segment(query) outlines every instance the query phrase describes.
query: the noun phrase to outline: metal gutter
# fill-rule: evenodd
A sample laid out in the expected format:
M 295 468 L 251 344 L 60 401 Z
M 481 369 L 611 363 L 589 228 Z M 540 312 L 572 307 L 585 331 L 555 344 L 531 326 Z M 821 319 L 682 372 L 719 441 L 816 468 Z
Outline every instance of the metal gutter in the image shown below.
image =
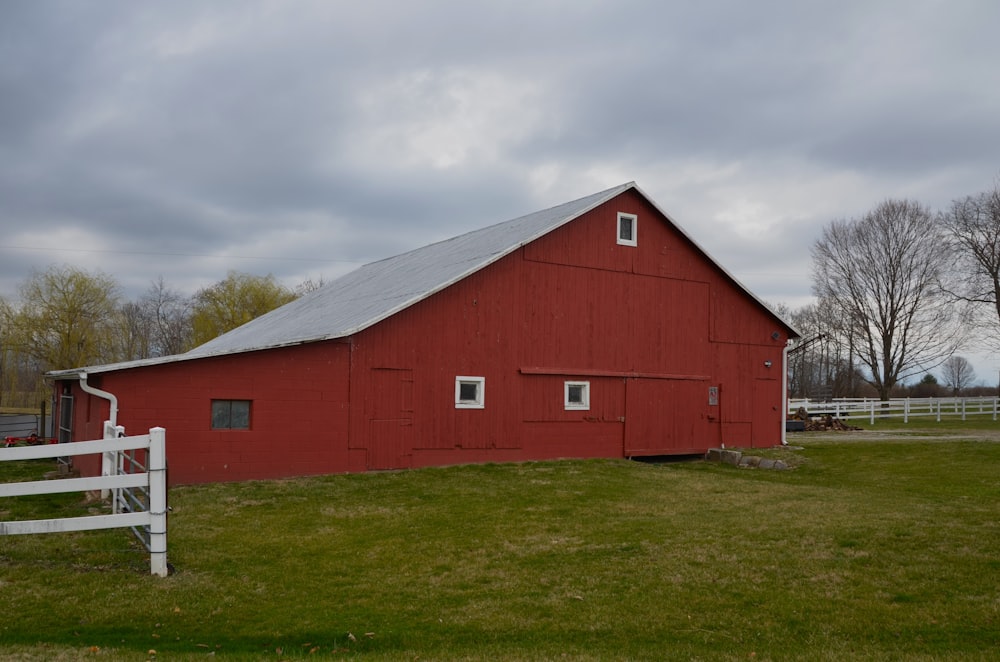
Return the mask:
M 781 404 L 781 446 L 787 446 L 787 432 L 788 396 L 788 360 L 789 346 L 786 340 L 786 344 L 782 351 L 782 381 Z

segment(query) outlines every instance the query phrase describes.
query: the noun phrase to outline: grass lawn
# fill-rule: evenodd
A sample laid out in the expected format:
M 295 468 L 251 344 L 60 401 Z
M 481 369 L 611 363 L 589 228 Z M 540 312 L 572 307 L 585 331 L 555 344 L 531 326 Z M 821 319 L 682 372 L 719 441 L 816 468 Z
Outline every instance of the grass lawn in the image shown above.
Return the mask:
M 978 428 L 949 427 L 951 437 L 905 429 L 905 434 L 791 436 L 796 449 L 775 449 L 794 469 L 768 471 L 697 462 L 652 465 L 625 461 L 572 461 L 476 466 L 175 488 L 170 493 L 169 557 L 177 572 L 167 579 L 148 576 L 148 557 L 124 530 L 0 538 L 0 658 L 18 660 L 335 659 L 349 657 L 376 660 L 771 660 L 994 660 L 1000 647 L 1000 443 L 975 437 Z M 56 512 L 84 514 L 102 507 L 70 496 L 6 499 L 0 503 L 0 519 L 23 519 Z M 0 480 L 20 480 L 52 469 L 49 464 L 28 462 L 0 465 Z

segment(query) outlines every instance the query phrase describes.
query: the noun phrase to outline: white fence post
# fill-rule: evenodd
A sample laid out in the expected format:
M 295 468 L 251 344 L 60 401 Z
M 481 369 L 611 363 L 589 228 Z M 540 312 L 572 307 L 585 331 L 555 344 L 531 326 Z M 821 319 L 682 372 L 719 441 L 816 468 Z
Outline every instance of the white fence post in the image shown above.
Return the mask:
M 165 430 L 162 426 L 149 429 L 150 441 L 148 460 L 149 483 L 150 545 L 150 560 L 151 574 L 163 577 L 168 576 L 167 557 L 167 509 L 166 486 Z
M 101 476 L 115 476 L 119 471 L 120 453 L 115 451 L 108 451 L 102 454 Z M 103 440 L 111 440 L 125 436 L 125 428 L 122 426 L 113 426 L 110 420 L 104 421 L 103 432 Z M 112 512 L 117 513 L 120 490 L 115 490 L 113 501 Z M 108 489 L 101 489 L 101 495 L 102 499 L 107 499 L 111 493 Z
M 117 453 L 111 451 L 107 451 L 101 454 L 101 475 L 105 477 L 115 475 L 116 471 L 116 465 Z M 113 439 L 118 436 L 110 420 L 104 421 L 102 437 L 105 440 Z M 111 493 L 109 489 L 106 488 L 101 490 L 101 499 L 108 499 Z M 116 508 L 113 504 L 113 512 L 117 512 Z

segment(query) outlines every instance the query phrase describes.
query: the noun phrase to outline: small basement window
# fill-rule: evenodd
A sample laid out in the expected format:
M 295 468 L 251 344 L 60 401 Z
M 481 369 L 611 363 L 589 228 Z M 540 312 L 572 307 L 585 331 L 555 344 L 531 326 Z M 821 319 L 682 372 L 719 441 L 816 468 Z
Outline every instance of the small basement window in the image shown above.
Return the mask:
M 619 212 L 617 216 L 617 243 L 621 245 L 633 246 L 637 246 L 637 215 Z
M 586 381 L 566 381 L 564 384 L 564 406 L 566 410 L 589 410 L 590 394 L 589 396 L 590 383 Z
M 485 377 L 465 376 L 457 376 L 455 384 L 455 408 L 484 408 Z
M 245 430 L 250 429 L 250 418 L 251 400 L 212 400 L 212 414 L 211 429 L 215 430 L 224 429 L 238 429 Z

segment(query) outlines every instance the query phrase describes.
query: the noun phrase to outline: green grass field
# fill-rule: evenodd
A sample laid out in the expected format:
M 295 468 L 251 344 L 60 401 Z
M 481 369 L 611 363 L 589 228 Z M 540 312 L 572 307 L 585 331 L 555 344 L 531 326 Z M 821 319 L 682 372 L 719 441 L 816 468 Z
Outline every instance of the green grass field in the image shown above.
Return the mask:
M 993 420 L 991 414 L 968 415 L 964 422 L 958 414 L 943 414 L 941 422 L 937 423 L 933 416 L 914 416 L 905 424 L 902 417 L 877 418 L 873 426 L 870 422 L 870 418 L 866 416 L 847 419 L 851 424 L 869 430 L 890 430 L 904 432 L 908 431 L 922 435 L 930 435 L 942 433 L 949 435 L 957 435 L 966 432 L 976 433 L 993 431 L 1000 435 L 1000 423 Z
M 985 438 L 998 427 L 983 420 L 978 428 L 959 425 L 852 435 L 792 435 L 790 443 L 803 448 L 771 450 L 794 467 L 787 471 L 755 470 L 702 462 L 650 464 L 622 461 L 575 461 L 473 466 L 250 483 L 181 487 L 172 489 L 169 544 L 175 574 L 165 579 L 148 576 L 148 557 L 123 530 L 0 538 L 0 658 L 18 660 L 180 660 L 213 659 L 558 660 L 993 660 L 1000 649 L 1000 444 Z M 0 520 L 98 511 L 102 506 L 69 496 L 7 499 L 0 503 Z M 50 470 L 47 464 L 29 462 L 0 467 L 1 480 L 20 480 Z

